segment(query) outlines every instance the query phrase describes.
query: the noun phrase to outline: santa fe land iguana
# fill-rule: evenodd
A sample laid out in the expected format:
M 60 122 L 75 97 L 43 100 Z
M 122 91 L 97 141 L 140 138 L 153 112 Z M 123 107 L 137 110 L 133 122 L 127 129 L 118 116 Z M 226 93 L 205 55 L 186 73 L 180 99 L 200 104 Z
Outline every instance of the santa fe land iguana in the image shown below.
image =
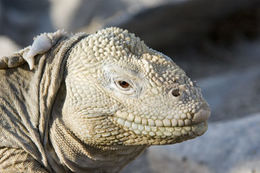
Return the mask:
M 207 120 L 210 114 L 209 106 L 203 98 L 200 90 L 170 58 L 163 54 L 146 46 L 139 38 L 125 30 L 119 28 L 111 27 L 89 35 L 82 33 L 73 35 L 60 31 L 53 33 L 44 33 L 34 38 L 34 42 L 29 46 L 10 56 L 0 58 L 0 173 L 16 173 L 35 172 L 39 173 L 64 172 L 119 172 L 124 166 L 135 158 L 150 145 L 161 145 L 178 143 L 202 135 L 207 129 Z

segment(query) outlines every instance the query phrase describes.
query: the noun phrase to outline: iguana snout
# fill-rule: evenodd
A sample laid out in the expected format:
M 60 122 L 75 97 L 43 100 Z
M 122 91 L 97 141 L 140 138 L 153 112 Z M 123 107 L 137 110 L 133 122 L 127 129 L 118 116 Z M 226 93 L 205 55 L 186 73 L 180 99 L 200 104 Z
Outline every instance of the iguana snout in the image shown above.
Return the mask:
M 201 123 L 202 122 L 207 121 L 210 116 L 210 111 L 208 105 L 204 104 L 203 107 L 202 105 L 198 112 L 195 113 L 192 119 L 192 122 L 195 124 Z

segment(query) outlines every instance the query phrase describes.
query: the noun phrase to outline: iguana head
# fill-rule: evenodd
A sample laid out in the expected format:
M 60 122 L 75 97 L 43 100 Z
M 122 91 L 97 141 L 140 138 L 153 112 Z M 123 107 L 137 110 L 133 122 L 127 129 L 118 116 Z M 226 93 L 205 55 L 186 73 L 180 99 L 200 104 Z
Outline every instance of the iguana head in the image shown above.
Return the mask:
M 62 118 L 66 126 L 81 140 L 88 144 L 99 145 L 142 145 L 165 144 L 171 144 L 193 138 L 202 135 L 207 129 L 207 120 L 210 114 L 208 105 L 201 95 L 201 91 L 169 57 L 148 47 L 139 38 L 125 30 L 117 28 L 107 28 L 89 36 L 78 43 L 71 51 L 67 61 L 67 70 L 65 79 L 66 95 Z

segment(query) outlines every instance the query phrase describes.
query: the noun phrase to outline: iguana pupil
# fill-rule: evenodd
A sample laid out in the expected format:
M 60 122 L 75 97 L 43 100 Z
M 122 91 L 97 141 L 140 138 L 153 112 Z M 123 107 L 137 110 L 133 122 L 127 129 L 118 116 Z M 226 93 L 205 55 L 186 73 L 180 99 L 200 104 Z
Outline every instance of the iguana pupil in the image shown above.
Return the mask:
M 128 82 L 124 81 L 120 81 L 118 82 L 121 87 L 124 88 L 128 88 L 130 85 Z

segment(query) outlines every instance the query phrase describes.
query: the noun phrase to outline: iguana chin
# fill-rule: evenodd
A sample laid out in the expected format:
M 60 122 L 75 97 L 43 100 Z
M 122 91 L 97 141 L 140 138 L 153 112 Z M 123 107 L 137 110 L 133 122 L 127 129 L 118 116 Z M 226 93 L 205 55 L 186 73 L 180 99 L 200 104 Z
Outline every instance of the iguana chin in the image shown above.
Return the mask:
M 90 35 L 83 33 L 69 35 L 62 31 L 58 31 L 54 33 L 45 33 L 35 38 L 33 44 L 9 57 L 0 57 L 0 172 L 118 172 L 124 166 L 140 154 L 143 150 L 151 145 L 173 144 L 200 136 L 207 130 L 207 120 L 210 114 L 209 106 L 203 98 L 200 90 L 169 57 L 148 47 L 139 38 L 125 30 L 119 28 L 111 27 Z

